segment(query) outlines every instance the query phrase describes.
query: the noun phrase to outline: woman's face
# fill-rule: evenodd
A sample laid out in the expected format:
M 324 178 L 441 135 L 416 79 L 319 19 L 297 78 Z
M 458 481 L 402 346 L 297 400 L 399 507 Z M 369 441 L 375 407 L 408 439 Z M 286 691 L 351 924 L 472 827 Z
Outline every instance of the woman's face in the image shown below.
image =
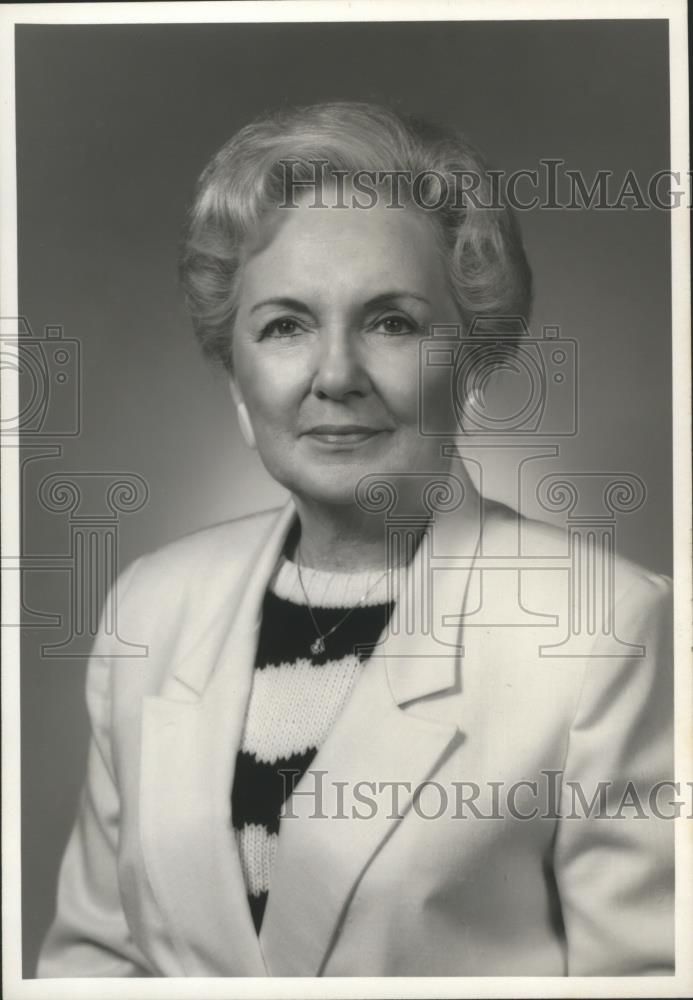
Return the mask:
M 364 475 L 440 470 L 450 460 L 441 458 L 441 440 L 419 434 L 419 345 L 433 324 L 460 322 L 449 291 L 431 223 L 419 209 L 311 208 L 305 203 L 298 208 L 276 212 L 271 235 L 248 257 L 243 269 L 233 338 L 234 388 L 247 407 L 262 460 L 271 476 L 299 497 L 326 503 L 353 503 L 355 487 Z M 439 391 L 432 394 L 440 407 L 451 409 L 449 372 L 442 368 Z

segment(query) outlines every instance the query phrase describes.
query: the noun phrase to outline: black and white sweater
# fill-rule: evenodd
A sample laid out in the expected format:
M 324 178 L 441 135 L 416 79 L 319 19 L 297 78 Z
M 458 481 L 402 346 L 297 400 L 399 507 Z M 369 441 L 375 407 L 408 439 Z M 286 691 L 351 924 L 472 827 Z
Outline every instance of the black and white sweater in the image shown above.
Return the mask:
M 254 924 L 259 933 L 269 891 L 272 866 L 278 843 L 281 807 L 310 764 L 356 684 L 370 648 L 376 644 L 394 607 L 388 600 L 387 577 L 380 573 L 334 574 L 301 567 L 301 577 L 320 631 L 324 635 L 353 608 L 346 620 L 325 641 L 325 652 L 316 655 L 310 651 L 317 634 L 300 583 L 296 565 L 283 557 L 265 594 L 253 681 L 231 795 L 231 815 Z

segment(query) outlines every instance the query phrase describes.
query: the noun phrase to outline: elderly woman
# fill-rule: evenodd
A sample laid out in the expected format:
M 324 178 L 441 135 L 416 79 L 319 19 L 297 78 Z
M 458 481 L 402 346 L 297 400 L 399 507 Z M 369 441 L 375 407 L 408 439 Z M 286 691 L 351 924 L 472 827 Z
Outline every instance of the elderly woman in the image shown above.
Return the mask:
M 104 626 L 88 668 L 87 695 L 93 734 L 82 806 L 61 869 L 56 916 L 41 953 L 40 976 L 634 975 L 672 972 L 672 827 L 661 808 L 643 818 L 632 805 L 671 774 L 667 583 L 620 559 L 614 568 L 614 604 L 621 640 L 593 628 L 580 653 L 559 656 L 577 596 L 567 590 L 565 535 L 478 496 L 458 454 L 459 401 L 447 356 L 466 341 L 497 362 L 517 341 L 507 317 L 528 316 L 531 276 L 517 228 L 506 208 L 493 207 L 483 162 L 464 139 L 370 105 L 344 103 L 303 108 L 250 124 L 221 148 L 201 177 L 182 254 L 182 278 L 203 351 L 227 371 L 243 437 L 291 497 L 285 507 L 207 528 L 135 561 L 118 580 L 119 630 L 131 641 L 147 644 L 147 660 L 114 657 Z M 517 531 L 537 561 L 523 573 L 480 569 L 518 551 Z M 432 336 L 446 350 L 423 371 L 422 347 Z

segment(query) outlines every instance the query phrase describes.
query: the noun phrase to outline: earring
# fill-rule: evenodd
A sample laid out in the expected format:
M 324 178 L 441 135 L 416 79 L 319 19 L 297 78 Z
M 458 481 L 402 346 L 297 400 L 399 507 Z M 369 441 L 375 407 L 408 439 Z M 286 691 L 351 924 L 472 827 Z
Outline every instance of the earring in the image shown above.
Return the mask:
M 239 403 L 237 406 L 237 416 L 240 429 L 243 438 L 247 446 L 253 450 L 256 446 L 256 441 L 254 432 L 245 403 Z

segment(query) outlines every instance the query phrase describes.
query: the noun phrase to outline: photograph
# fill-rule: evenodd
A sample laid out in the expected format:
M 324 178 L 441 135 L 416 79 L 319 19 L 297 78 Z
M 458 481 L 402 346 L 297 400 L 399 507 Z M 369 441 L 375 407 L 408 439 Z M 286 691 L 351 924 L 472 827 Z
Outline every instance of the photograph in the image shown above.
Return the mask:
M 693 986 L 690 940 L 693 779 L 691 744 L 690 289 L 686 7 L 677 1 L 650 4 L 282 3 L 13 4 L 2 13 L 5 93 L 1 220 L 3 693 L 3 975 L 5 997 L 688 996 Z

